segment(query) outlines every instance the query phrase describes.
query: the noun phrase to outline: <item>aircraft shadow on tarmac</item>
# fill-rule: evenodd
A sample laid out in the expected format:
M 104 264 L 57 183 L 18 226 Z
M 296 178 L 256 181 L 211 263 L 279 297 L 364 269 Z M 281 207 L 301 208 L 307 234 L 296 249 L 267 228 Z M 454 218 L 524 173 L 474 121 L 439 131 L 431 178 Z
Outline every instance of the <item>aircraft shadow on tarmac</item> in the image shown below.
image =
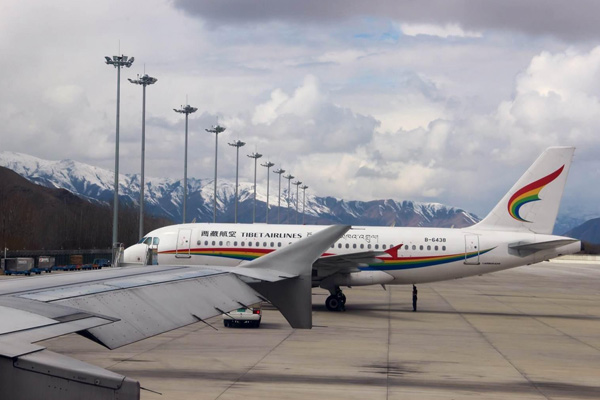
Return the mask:
M 564 397 L 583 399 L 600 399 L 600 387 L 562 382 L 532 381 L 497 382 L 448 379 L 433 380 L 409 376 L 421 374 L 418 367 L 394 363 L 390 363 L 390 367 L 383 365 L 365 365 L 361 375 L 353 376 L 345 376 L 336 374 L 324 375 L 321 370 L 313 374 L 294 374 L 289 371 L 282 373 L 272 373 L 263 371 L 259 368 L 254 368 L 250 371 L 243 369 L 236 371 L 165 368 L 165 369 L 127 369 L 122 371 L 143 380 L 155 378 L 174 380 L 199 380 L 226 381 L 234 383 L 229 390 L 243 389 L 254 384 L 295 384 L 349 386 L 354 385 L 361 386 L 384 387 L 407 389 L 441 390 L 455 392 L 498 393 L 539 395 L 541 392 L 550 397 Z

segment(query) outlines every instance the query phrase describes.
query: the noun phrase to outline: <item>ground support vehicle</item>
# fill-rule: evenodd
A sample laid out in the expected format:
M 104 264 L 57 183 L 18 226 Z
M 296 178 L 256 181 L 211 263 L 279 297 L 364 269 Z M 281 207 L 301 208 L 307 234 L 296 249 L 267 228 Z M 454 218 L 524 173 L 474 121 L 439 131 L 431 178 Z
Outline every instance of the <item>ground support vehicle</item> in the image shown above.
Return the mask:
M 243 307 L 225 314 L 223 314 L 223 322 L 225 327 L 242 326 L 253 327 L 258 328 L 260 325 L 262 314 L 261 315 L 260 303 L 247 308 Z

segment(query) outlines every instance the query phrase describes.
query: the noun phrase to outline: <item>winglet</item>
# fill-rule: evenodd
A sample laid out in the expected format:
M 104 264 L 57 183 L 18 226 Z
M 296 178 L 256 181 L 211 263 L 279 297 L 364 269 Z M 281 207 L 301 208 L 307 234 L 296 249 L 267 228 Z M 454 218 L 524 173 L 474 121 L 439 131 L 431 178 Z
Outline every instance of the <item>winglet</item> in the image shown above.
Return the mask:
M 312 285 L 311 276 L 313 263 L 336 241 L 349 230 L 350 226 L 336 226 L 328 227 L 286 247 L 259 258 L 243 266 L 230 270 L 234 274 L 261 280 L 260 282 L 248 283 L 251 287 L 270 301 L 284 316 L 293 328 L 311 329 L 312 325 L 312 296 L 311 291 Z

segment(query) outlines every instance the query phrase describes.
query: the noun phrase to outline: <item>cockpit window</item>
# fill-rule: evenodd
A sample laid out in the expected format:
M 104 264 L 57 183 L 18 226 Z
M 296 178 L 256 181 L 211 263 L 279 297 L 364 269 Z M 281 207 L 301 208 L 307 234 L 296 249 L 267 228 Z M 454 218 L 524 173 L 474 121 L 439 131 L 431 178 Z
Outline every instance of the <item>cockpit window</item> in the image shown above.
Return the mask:
M 141 238 L 137 244 L 145 243 L 143 242 L 148 238 L 144 237 L 142 239 Z
M 149 237 L 147 238 L 142 242 L 147 245 L 151 245 L 152 241 L 152 239 L 153 238 Z
M 158 244 L 159 246 L 160 239 L 158 237 L 154 237 L 153 240 L 153 245 L 157 246 Z

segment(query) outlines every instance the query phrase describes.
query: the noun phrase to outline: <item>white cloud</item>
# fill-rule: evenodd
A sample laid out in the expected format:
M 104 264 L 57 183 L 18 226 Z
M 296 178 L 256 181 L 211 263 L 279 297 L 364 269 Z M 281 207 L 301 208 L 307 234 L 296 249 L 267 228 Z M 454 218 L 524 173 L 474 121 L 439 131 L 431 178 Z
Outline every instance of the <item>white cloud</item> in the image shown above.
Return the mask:
M 459 24 L 453 23 L 449 23 L 444 25 L 426 24 L 414 24 L 404 23 L 399 26 L 402 33 L 408 36 L 419 36 L 417 35 L 434 36 L 444 38 L 452 37 L 469 38 L 478 38 L 483 36 L 481 32 L 469 31 L 463 30 Z

